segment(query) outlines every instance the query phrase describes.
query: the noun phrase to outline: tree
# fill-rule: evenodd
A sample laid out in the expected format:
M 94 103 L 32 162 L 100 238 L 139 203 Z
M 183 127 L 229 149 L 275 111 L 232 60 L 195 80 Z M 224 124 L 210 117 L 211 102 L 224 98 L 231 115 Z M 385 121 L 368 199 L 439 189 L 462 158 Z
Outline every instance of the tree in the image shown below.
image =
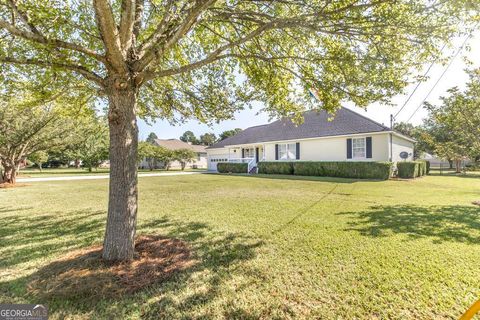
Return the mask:
M 184 148 L 183 149 L 179 149 L 174 151 L 173 154 L 173 159 L 177 161 L 181 164 L 181 170 L 185 169 L 187 163 L 192 161 L 196 159 L 196 154 L 193 150 Z
M 144 160 L 146 161 L 151 172 L 154 169 L 155 165 L 155 145 L 145 141 L 146 142 L 141 141 L 143 142 L 139 142 L 138 153 L 138 162 L 140 162 Z
M 28 157 L 29 155 L 54 148 L 64 144 L 74 126 L 73 121 L 63 116 L 58 107 L 52 102 L 45 104 L 22 97 L 14 99 L 12 98 L 6 101 L 0 102 L 0 165 L 3 169 L 1 181 L 6 183 L 15 184 L 18 170 L 20 163 Z
M 196 145 L 199 144 L 199 140 L 196 138 L 195 134 L 191 131 L 185 131 L 180 138 L 181 141 L 189 143 Z
M 219 139 L 220 141 L 232 136 L 236 135 L 237 134 L 243 130 L 239 128 L 236 128 L 232 130 L 227 130 L 221 133 L 219 137 Z
M 75 130 L 75 137 L 68 147 L 66 153 L 71 158 L 76 160 L 81 159 L 83 166 L 87 168 L 90 173 L 94 167 L 96 170 L 103 161 L 108 160 L 109 143 L 108 134 L 108 127 L 104 119 L 99 118 L 92 114 L 90 116 L 83 119 L 78 124 Z
M 159 138 L 158 137 L 154 132 L 151 132 L 148 136 L 146 140 L 146 142 L 150 143 L 151 144 L 155 144 L 155 140 Z
M 433 153 L 433 148 L 429 139 L 428 140 L 429 133 L 427 128 L 423 125 L 419 126 L 415 126 L 409 123 L 402 122 L 394 124 L 394 130 L 402 134 L 415 139 L 414 148 L 414 158 L 417 159 L 421 157 L 425 153 Z
M 462 92 L 456 87 L 449 89 L 449 95 L 440 99 L 442 103 L 439 107 L 427 103 L 426 106 L 429 111 L 429 123 L 432 128 L 430 138 L 435 149 L 435 153 L 441 157 L 455 162 L 457 174 L 461 171 L 461 160 L 469 158 L 474 160 L 480 153 L 480 69 L 477 69 L 469 71 L 470 80 L 467 84 L 467 88 Z
M 39 170 L 42 171 L 42 164 L 48 161 L 48 154 L 45 150 L 41 150 L 31 154 L 28 157 L 28 159 L 38 166 Z
M 200 143 L 204 145 L 209 146 L 213 145 L 217 140 L 216 135 L 213 133 L 206 133 L 200 136 Z
M 103 252 L 105 260 L 129 260 L 133 258 L 137 207 L 137 159 L 138 137 L 137 116 L 148 118 L 162 117 L 174 122 L 192 118 L 207 122 L 230 119 L 235 111 L 250 106 L 251 101 L 263 102 L 267 111 L 274 115 L 282 116 L 295 114 L 298 118 L 305 107 L 318 107 L 333 112 L 340 107 L 341 101 L 351 101 L 362 108 L 374 101 L 388 102 L 389 98 L 406 86 L 406 76 L 435 54 L 442 42 L 450 38 L 460 16 L 467 20 L 469 11 L 462 10 L 464 4 L 478 5 L 475 1 L 465 0 L 436 2 L 403 0 L 274 1 L 252 0 L 225 1 L 205 0 L 120 0 L 66 1 L 0 0 L 0 61 L 3 71 L 2 77 L 11 85 L 20 74 L 53 87 L 66 83 L 98 92 L 97 97 L 108 100 L 108 115 L 110 134 L 110 176 L 108 213 Z M 310 96 L 310 90 L 315 90 L 320 101 L 318 106 Z M 245 81 L 237 81 L 239 73 Z

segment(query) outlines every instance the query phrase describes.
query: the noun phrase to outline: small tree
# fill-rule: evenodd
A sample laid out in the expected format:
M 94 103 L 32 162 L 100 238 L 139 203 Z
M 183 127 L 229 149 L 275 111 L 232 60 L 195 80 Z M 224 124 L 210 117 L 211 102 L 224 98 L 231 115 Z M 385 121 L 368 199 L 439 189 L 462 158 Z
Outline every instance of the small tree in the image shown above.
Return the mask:
M 28 159 L 38 166 L 39 170 L 42 171 L 42 164 L 46 162 L 47 162 L 49 157 L 47 152 L 42 150 L 34 153 L 29 156 L 28 155 Z
M 192 161 L 196 158 L 196 154 L 193 150 L 184 148 L 186 149 L 179 149 L 174 151 L 174 159 L 180 163 L 181 165 L 181 170 L 185 169 L 187 163 Z
M 156 156 L 155 152 L 156 146 L 150 143 L 145 141 L 145 142 L 141 141 L 140 143 L 139 141 L 138 152 L 138 162 L 140 162 L 144 160 L 146 161 L 150 171 L 154 171 L 153 170 L 155 166 L 155 156 Z
M 42 101 L 32 101 L 26 98 L 13 98 L 0 103 L 0 165 L 3 169 L 2 176 L 0 182 L 15 184 L 18 170 L 20 163 L 30 155 L 34 153 L 51 149 L 66 144 L 67 138 L 71 135 L 74 125 L 72 120 L 63 116 L 58 107 L 52 102 L 42 104 Z
M 174 159 L 174 152 L 170 150 L 160 146 L 156 146 L 153 151 L 153 155 L 156 160 L 157 161 L 162 163 L 164 168 L 169 171 L 171 164 L 171 163 Z
M 108 160 L 109 152 L 108 126 L 107 125 L 105 119 L 96 117 L 92 112 L 89 115 L 82 118 L 78 123 L 75 129 L 75 134 L 65 153 L 70 159 L 81 160 L 84 167 L 88 169 L 90 173 L 94 167 L 96 170 L 103 161 Z

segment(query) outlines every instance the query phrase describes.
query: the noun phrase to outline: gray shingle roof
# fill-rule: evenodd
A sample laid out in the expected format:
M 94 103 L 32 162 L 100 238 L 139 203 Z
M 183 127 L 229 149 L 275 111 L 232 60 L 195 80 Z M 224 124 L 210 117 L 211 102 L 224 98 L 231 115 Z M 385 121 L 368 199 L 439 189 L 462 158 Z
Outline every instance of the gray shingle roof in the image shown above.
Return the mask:
M 234 136 L 225 139 L 208 148 L 219 148 L 230 145 L 235 145 L 274 141 L 291 140 L 309 138 L 332 136 L 354 134 L 375 132 L 390 131 L 389 128 L 370 119 L 346 108 L 340 108 L 331 122 L 327 119 L 331 116 L 325 111 L 308 111 L 304 113 L 304 121 L 301 125 L 296 125 L 288 118 L 278 120 L 269 124 L 251 127 L 244 130 Z
M 182 141 L 178 139 L 155 139 L 156 145 L 161 146 L 170 150 L 186 149 L 190 149 L 198 153 L 205 153 L 206 151 L 206 146 L 200 145 L 192 145 Z

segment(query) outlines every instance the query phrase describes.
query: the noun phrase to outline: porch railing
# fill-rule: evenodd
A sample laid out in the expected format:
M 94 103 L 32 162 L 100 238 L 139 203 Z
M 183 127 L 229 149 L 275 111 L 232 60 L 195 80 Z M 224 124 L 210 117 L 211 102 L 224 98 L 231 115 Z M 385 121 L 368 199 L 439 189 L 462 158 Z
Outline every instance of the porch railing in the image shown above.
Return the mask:
M 256 166 L 256 163 L 255 158 L 231 158 L 227 161 L 235 163 L 247 163 L 248 165 L 248 173 L 250 173 L 252 169 Z

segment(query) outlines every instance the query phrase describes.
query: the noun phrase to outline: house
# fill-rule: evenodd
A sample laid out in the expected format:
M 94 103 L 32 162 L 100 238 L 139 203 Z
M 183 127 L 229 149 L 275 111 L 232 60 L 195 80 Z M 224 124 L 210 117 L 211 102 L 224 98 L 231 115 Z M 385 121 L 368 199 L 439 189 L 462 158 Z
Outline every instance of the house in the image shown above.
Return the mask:
M 402 161 L 400 153 L 407 156 L 406 160 L 413 160 L 414 140 L 368 118 L 346 108 L 340 108 L 334 118 L 324 111 L 308 111 L 303 114 L 304 118 L 303 123 L 297 125 L 287 118 L 263 125 L 251 127 L 244 130 L 236 135 L 223 140 L 207 148 L 208 170 L 216 171 L 217 162 L 249 162 L 249 169 L 255 167 L 259 161 L 376 161 Z
M 188 149 L 192 150 L 196 152 L 197 156 L 195 160 L 187 164 L 186 168 L 207 168 L 207 157 L 206 146 L 202 145 L 193 145 L 189 143 L 184 142 L 178 139 L 155 139 L 155 144 L 170 150 Z M 182 167 L 178 161 L 174 161 L 170 163 L 170 168 L 178 169 Z M 148 168 L 148 164 L 144 159 L 140 164 L 140 168 Z M 163 167 L 163 163 L 158 163 L 158 167 Z

